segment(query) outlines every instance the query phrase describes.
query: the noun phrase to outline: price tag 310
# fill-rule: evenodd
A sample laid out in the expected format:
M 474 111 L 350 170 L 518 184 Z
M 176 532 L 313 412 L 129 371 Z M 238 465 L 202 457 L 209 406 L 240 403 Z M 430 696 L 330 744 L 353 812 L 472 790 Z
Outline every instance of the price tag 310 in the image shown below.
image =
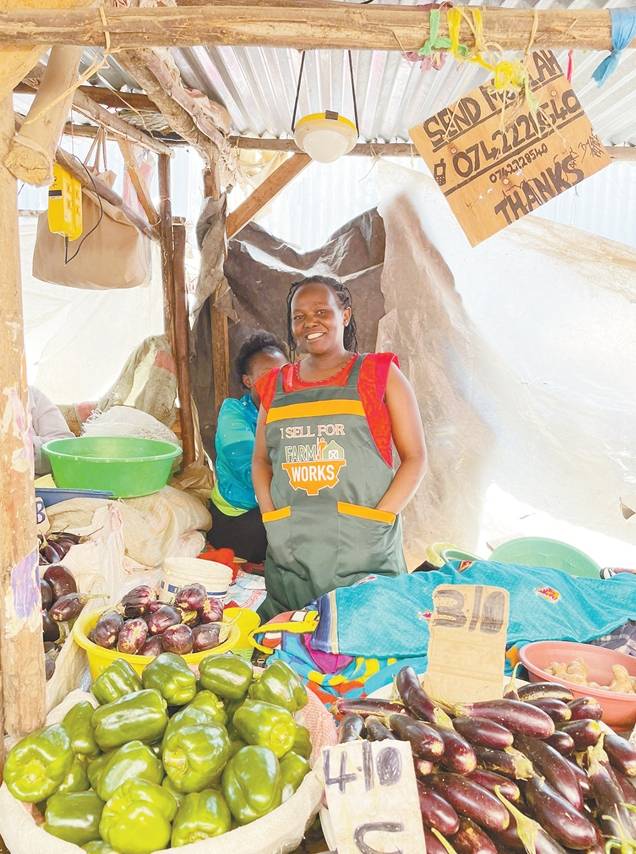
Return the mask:
M 323 771 L 327 803 L 338 854 L 421 854 L 426 851 L 410 743 L 395 741 L 375 742 L 357 741 L 323 749 Z
M 431 696 L 451 703 L 473 702 L 501 697 L 503 693 L 505 650 L 509 613 L 509 592 L 502 588 L 479 585 L 439 585 L 433 593 L 434 611 L 430 624 L 430 634 L 428 654 L 428 668 L 423 685 Z

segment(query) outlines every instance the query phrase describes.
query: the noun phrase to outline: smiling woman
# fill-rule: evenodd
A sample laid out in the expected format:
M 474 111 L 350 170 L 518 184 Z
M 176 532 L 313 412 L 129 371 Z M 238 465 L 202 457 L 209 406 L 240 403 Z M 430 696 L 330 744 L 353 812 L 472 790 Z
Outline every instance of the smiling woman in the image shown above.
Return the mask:
M 415 493 L 425 471 L 425 446 L 423 429 L 414 393 L 392 353 L 358 354 L 351 293 L 340 281 L 316 276 L 293 284 L 287 299 L 287 324 L 292 363 L 269 373 L 256 384 L 261 403 L 253 463 L 253 484 L 269 537 L 265 575 L 268 596 L 260 611 L 262 617 L 302 607 L 329 590 L 354 583 L 370 573 L 395 575 L 405 571 L 400 513 Z M 399 455 L 399 466 L 394 470 L 393 445 Z M 299 350 L 305 357 L 296 360 Z

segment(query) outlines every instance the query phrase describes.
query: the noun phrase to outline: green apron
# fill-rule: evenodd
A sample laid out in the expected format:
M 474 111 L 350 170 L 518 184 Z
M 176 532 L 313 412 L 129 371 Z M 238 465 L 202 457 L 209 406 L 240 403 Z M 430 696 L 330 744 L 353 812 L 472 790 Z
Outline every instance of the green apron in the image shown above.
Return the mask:
M 337 587 L 350 585 L 369 574 L 398 575 L 406 570 L 402 546 L 401 519 L 391 513 L 374 509 L 393 481 L 394 471 L 380 456 L 373 439 L 358 391 L 358 380 L 363 356 L 358 356 L 345 386 L 316 386 L 285 393 L 281 371 L 266 422 L 266 440 L 273 471 L 271 494 L 276 510 L 263 514 L 268 540 L 265 574 L 267 598 L 259 610 L 260 617 L 268 619 L 281 612 L 302 608 L 317 597 Z

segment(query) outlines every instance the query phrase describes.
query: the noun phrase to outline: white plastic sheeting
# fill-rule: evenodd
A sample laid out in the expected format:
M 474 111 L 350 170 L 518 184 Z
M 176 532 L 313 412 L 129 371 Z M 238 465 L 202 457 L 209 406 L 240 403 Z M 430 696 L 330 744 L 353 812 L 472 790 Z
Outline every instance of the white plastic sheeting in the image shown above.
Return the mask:
M 518 500 L 558 518 L 630 543 L 636 540 L 634 528 L 620 513 L 619 498 L 633 493 L 636 482 L 636 253 L 621 245 L 530 216 L 472 249 L 432 179 L 409 170 L 383 163 L 377 171 L 387 238 L 383 282 L 387 314 L 379 330 L 379 349 L 395 349 L 416 388 L 426 428 L 430 465 L 425 483 L 406 512 L 407 552 L 415 560 L 432 541 L 454 542 L 468 549 L 477 545 L 486 493 L 493 484 Z

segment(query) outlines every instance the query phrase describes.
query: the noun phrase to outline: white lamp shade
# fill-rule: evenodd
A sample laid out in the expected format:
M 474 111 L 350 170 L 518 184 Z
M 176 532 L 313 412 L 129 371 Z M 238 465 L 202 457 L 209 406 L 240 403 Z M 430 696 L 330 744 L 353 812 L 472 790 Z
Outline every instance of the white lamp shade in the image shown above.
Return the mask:
M 298 121 L 295 128 L 295 139 L 298 146 L 310 156 L 313 160 L 324 163 L 330 163 L 351 151 L 357 142 L 358 134 L 355 124 L 344 117 L 332 112 L 307 115 Z

